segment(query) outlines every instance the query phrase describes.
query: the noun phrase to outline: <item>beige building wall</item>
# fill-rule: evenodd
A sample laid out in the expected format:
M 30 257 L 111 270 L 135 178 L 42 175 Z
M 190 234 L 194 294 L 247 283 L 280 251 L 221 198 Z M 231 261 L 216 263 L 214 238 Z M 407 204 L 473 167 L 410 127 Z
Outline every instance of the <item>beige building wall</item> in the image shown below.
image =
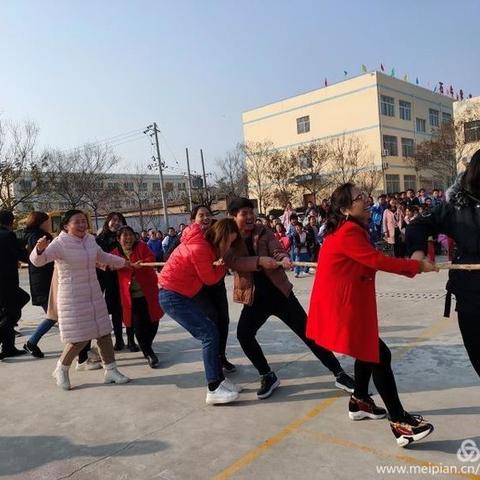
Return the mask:
M 469 98 L 462 101 L 455 102 L 453 106 L 455 122 L 464 122 L 464 120 L 480 122 L 480 96 Z M 480 147 L 480 125 L 475 127 L 476 137 L 479 140 L 473 141 L 467 141 L 458 151 L 458 157 L 459 167 L 469 161 L 471 157 Z M 465 137 L 463 137 L 463 141 L 465 141 Z
M 398 190 L 406 189 L 405 174 L 410 182 L 415 176 L 418 189 L 420 178 L 402 155 L 402 137 L 417 142 L 430 138 L 432 130 L 429 113 L 430 109 L 438 112 L 441 123 L 443 114 L 452 116 L 453 112 L 452 106 L 453 100 L 447 97 L 379 72 L 370 72 L 336 84 L 289 98 L 245 112 L 242 117 L 245 142 L 270 140 L 277 149 L 292 149 L 315 140 L 327 140 L 344 135 L 353 135 L 365 143 L 369 156 L 374 164 L 383 169 L 383 180 L 379 186 L 379 190 L 387 190 L 386 180 L 398 175 Z M 394 106 L 394 117 L 382 115 L 381 105 L 382 95 L 393 98 Z M 395 137 L 397 141 L 397 155 L 392 155 L 384 150 L 383 135 Z M 306 116 L 310 118 L 310 131 L 305 133 L 297 133 L 297 119 Z M 411 106 L 410 120 L 401 119 L 399 113 L 399 101 L 409 102 Z M 425 120 L 425 132 L 418 132 L 416 126 L 416 117 Z M 430 174 L 433 179 L 434 172 L 422 172 L 423 176 Z M 424 183 L 433 183 L 431 179 L 423 178 Z M 295 200 L 301 197 L 300 192 Z

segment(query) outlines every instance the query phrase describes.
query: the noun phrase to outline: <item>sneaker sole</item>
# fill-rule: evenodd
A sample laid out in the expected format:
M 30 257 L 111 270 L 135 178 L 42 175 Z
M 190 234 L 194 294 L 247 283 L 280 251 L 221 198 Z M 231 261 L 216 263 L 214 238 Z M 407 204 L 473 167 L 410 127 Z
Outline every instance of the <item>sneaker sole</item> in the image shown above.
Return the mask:
M 350 420 L 356 421 L 366 419 L 371 419 L 376 420 L 383 419 L 385 418 L 387 414 L 381 414 L 377 415 L 372 413 L 364 412 L 366 411 L 350 412 L 349 410 L 349 416 Z
M 265 399 L 271 396 L 275 389 L 276 390 L 280 385 L 280 381 L 278 378 L 277 380 L 270 388 L 267 392 L 261 395 L 257 394 L 258 399 Z
M 416 441 L 418 441 L 426 437 L 431 434 L 434 430 L 433 426 L 431 429 L 425 431 L 415 435 L 411 436 L 402 436 L 396 439 L 398 446 L 402 447 L 403 448 Z
M 335 383 L 335 387 L 351 394 L 355 391 L 354 390 L 353 388 L 350 388 L 336 381 Z
M 124 381 L 105 380 L 104 381 L 103 383 L 106 384 L 119 384 L 117 385 L 125 384 L 130 382 L 130 379 L 128 379 Z
M 213 399 L 209 400 L 207 397 L 206 401 L 206 404 L 209 405 L 226 404 L 234 402 L 239 399 L 239 395 L 236 391 L 232 393 L 236 393 L 236 395 L 230 399 L 230 398 L 217 399 Z

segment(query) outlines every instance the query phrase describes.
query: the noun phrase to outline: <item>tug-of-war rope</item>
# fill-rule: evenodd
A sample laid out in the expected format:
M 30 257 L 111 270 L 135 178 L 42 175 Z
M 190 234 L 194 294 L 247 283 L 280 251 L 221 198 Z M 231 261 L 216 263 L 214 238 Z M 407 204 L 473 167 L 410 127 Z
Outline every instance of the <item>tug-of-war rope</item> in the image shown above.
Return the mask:
M 480 270 L 480 264 L 453 264 L 449 262 L 442 263 L 436 263 L 436 267 L 441 270 Z M 294 261 L 291 262 L 293 267 L 303 267 L 316 268 L 318 263 L 314 262 L 304 262 Z M 165 266 L 166 262 L 142 262 L 139 266 L 146 267 L 161 267 Z M 278 265 L 281 266 L 283 262 L 277 262 Z

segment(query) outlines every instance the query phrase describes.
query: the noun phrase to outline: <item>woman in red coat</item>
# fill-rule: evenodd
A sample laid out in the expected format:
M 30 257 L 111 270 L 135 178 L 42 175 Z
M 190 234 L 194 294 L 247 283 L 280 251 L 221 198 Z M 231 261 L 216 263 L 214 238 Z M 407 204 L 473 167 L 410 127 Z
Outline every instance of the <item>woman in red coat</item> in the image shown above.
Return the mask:
M 121 301 L 123 322 L 127 328 L 134 326 L 134 332 L 141 350 L 151 368 L 156 368 L 160 362 L 153 349 L 152 344 L 158 330 L 158 323 L 163 314 L 158 298 L 159 293 L 157 276 L 152 267 L 139 267 L 138 262 L 155 262 L 155 256 L 146 243 L 136 240 L 135 233 L 131 227 L 124 226 L 119 229 L 117 236 L 120 247 L 113 250 L 112 254 L 127 258 L 130 262 L 133 269 L 125 268 L 117 271 Z
M 326 235 L 320 254 L 310 304 L 307 326 L 307 336 L 323 347 L 355 358 L 355 389 L 349 403 L 349 416 L 353 421 L 365 418 L 380 419 L 386 416 L 386 410 L 377 406 L 367 392 L 371 376 L 389 414 L 391 428 L 400 447 L 429 435 L 434 428 L 420 417 L 411 415 L 404 410 L 399 398 L 391 365 L 391 352 L 379 337 L 375 287 L 375 275 L 378 270 L 412 277 L 421 272 L 435 271 L 436 267 L 428 261 L 418 261 L 387 257 L 376 250 L 369 242 L 367 227 L 370 213 L 367 202 L 368 197 L 352 184 L 348 183 L 336 188 L 331 199 L 331 213 L 326 225 Z

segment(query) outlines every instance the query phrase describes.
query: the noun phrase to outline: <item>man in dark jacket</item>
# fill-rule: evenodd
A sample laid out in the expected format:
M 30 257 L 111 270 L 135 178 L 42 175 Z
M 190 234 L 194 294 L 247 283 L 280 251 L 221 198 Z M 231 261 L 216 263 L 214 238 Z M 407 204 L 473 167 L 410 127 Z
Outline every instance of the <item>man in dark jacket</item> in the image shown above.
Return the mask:
M 15 348 L 15 338 L 14 327 L 21 316 L 21 310 L 28 302 L 30 298 L 28 294 L 23 290 L 19 286 L 18 261 L 28 262 L 28 252 L 21 246 L 13 230 L 14 216 L 12 212 L 5 210 L 0 210 L 0 342 L 2 346 L 2 350 L 0 354 L 0 358 L 10 357 L 24 354 L 27 352 Z

